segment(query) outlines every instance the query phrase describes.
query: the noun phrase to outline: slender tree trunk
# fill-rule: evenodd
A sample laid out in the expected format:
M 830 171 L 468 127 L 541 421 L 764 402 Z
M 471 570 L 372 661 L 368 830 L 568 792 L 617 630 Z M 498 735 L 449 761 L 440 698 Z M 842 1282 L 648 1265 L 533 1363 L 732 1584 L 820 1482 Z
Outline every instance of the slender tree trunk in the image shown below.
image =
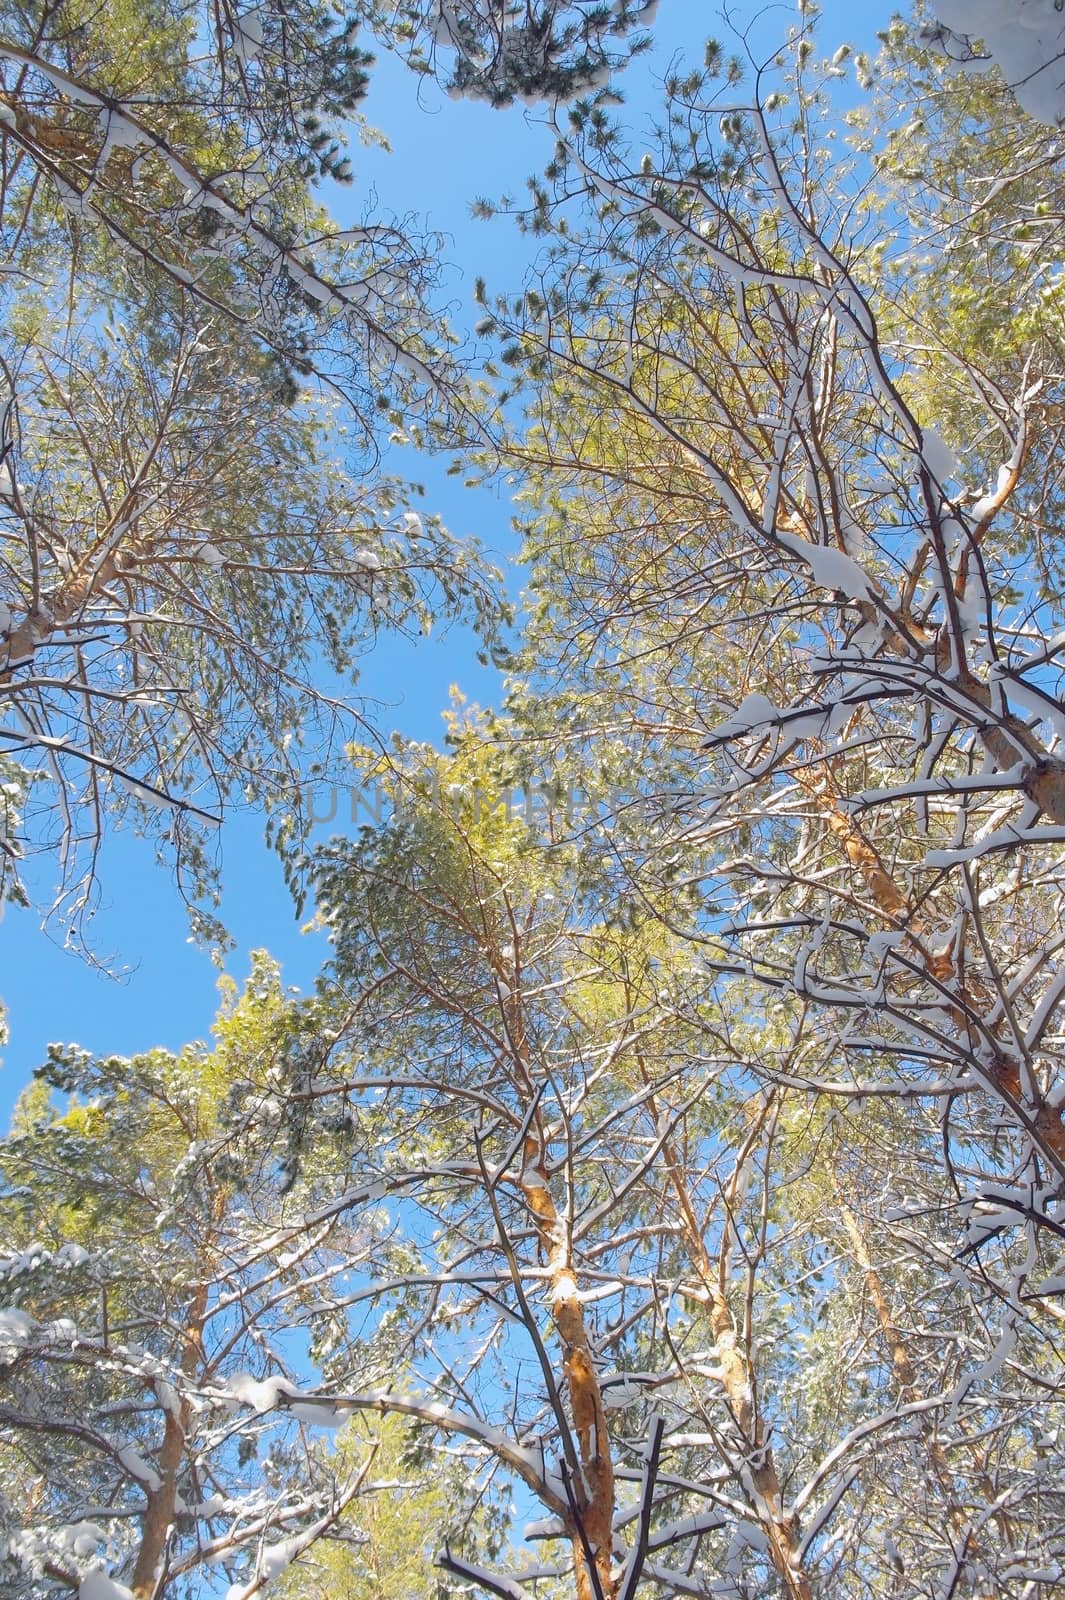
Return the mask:
M 798 1527 L 794 1518 L 785 1515 L 782 1493 L 772 1449 L 767 1443 L 754 1398 L 754 1375 L 737 1335 L 726 1291 L 727 1280 L 728 1224 L 719 1262 L 715 1268 L 702 1236 L 683 1167 L 673 1140 L 667 1137 L 662 1142 L 663 1158 L 678 1202 L 685 1239 L 700 1286 L 700 1297 L 707 1310 L 722 1384 L 744 1458 L 740 1471 L 740 1481 L 769 1545 L 771 1559 L 790 1600 L 813 1600 L 813 1593 L 802 1560 Z M 769 1113 L 771 1101 L 765 1101 L 744 1148 L 749 1152 Z M 665 1128 L 652 1095 L 647 1102 L 658 1127 Z M 641 1073 L 646 1084 L 650 1078 L 641 1062 Z M 737 1167 L 737 1175 L 745 1158 L 742 1152 Z
M 907 1403 L 925 1399 L 904 1338 L 894 1318 L 883 1282 L 872 1260 L 864 1231 L 844 1195 L 834 1162 L 830 1168 L 832 1183 L 841 1217 L 856 1260 L 864 1275 L 866 1285 L 901 1398 Z M 953 1531 L 963 1542 L 967 1553 L 979 1550 L 979 1542 L 972 1528 L 972 1519 L 957 1499 L 953 1473 L 946 1455 L 933 1430 L 934 1424 L 926 1417 L 921 1425 L 931 1466 L 947 1506 L 947 1513 Z M 981 1461 L 973 1454 L 980 1490 L 991 1503 L 997 1494 Z M 997 1585 L 985 1579 L 976 1591 L 982 1600 L 997 1600 Z M 1005 1512 L 997 1512 L 994 1518 L 1007 1540 L 1012 1544 L 1012 1527 Z M 971 1455 L 975 1447 L 968 1444 Z
M 795 772 L 794 777 L 824 816 L 828 826 L 849 861 L 863 879 L 872 899 L 887 922 L 905 932 L 910 947 L 930 979 L 951 989 L 944 1000 L 965 1041 L 985 1059 L 985 1069 L 996 1092 L 1025 1119 L 1030 1130 L 1059 1161 L 1065 1162 L 1065 1108 L 1031 1095 L 1022 1084 L 1019 1063 L 1012 1052 L 996 1043 L 996 1033 L 1001 1034 L 1002 1022 L 980 1031 L 975 1022 L 989 1010 L 972 981 L 956 983 L 956 951 L 931 952 L 924 937 L 926 929 L 875 851 L 842 806 L 826 761 L 823 781 L 816 782 L 809 772 Z
M 619 1581 L 613 1574 L 613 1520 L 615 1508 L 615 1483 L 609 1432 L 590 1339 L 573 1265 L 570 1235 L 565 1216 L 560 1214 L 549 1186 L 546 1148 L 538 1114 L 526 1145 L 519 1186 L 535 1222 L 548 1267 L 549 1309 L 563 1349 L 562 1365 L 581 1479 L 572 1486 L 576 1502 L 569 1524 L 576 1574 L 576 1600 L 615 1600 Z M 515 993 L 505 1003 L 505 1016 L 519 1084 L 531 1094 L 533 1073 L 520 1000 Z
M 158 1487 L 148 1490 L 146 1510 L 142 1522 L 141 1538 L 131 1584 L 136 1600 L 151 1600 L 156 1591 L 169 1532 L 174 1520 L 178 1484 L 191 1412 L 189 1402 L 182 1398 L 177 1404 L 177 1414 L 169 1406 L 164 1408 L 164 1433 L 158 1456 Z M 181 1370 L 186 1378 L 193 1378 L 201 1366 L 203 1357 L 202 1334 L 207 1305 L 208 1287 L 206 1279 L 197 1288 L 188 1311 L 182 1345 Z
M 612 1526 L 615 1504 L 614 1472 L 606 1416 L 571 1257 L 568 1227 L 556 1206 L 542 1170 L 543 1158 L 536 1141 L 530 1141 L 521 1191 L 535 1217 L 548 1259 L 550 1311 L 563 1347 L 563 1369 L 583 1482 L 574 1486 L 579 1499 L 572 1531 L 577 1579 L 577 1600 L 614 1600 L 618 1587 L 614 1575 Z

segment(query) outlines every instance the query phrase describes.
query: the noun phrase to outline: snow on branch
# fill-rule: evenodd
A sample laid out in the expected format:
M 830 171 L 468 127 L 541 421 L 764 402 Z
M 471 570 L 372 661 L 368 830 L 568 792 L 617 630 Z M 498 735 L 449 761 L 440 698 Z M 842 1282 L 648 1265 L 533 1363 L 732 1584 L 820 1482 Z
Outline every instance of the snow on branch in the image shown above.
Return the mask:
M 923 40 L 970 71 L 981 71 L 994 64 L 1016 96 L 1019 104 L 1033 119 L 1055 128 L 1065 127 L 1065 13 L 1055 0 L 933 0 L 933 6 L 942 26 L 925 26 Z

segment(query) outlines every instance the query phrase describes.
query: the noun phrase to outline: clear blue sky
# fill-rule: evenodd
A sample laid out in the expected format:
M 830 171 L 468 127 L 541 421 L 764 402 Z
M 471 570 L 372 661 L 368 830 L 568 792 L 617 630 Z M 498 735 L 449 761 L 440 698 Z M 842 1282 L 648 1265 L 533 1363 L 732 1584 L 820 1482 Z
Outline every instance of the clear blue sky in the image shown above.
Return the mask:
M 208 1035 L 216 1004 L 216 972 L 206 952 L 188 943 L 185 915 L 168 878 L 145 844 L 125 835 L 108 843 L 101 864 L 106 899 L 95 923 L 95 951 L 115 977 L 62 950 L 29 913 L 9 908 L 0 929 L 0 994 L 8 1006 L 11 1039 L 0 1080 L 0 1125 L 50 1040 L 74 1041 L 96 1052 L 130 1053 L 158 1044 L 173 1048 Z M 356 179 L 352 200 L 338 196 L 337 215 L 347 203 L 361 210 L 374 190 L 384 209 L 439 229 L 450 238 L 446 292 L 458 320 L 470 315 L 473 278 L 481 273 L 493 289 L 519 288 L 528 245 L 504 219 L 487 224 L 469 219 L 469 204 L 478 195 L 522 194 L 526 177 L 541 170 L 551 154 L 551 135 L 534 114 L 453 101 L 383 58 L 375 70 L 365 115 L 389 138 L 392 153 L 351 150 Z M 275 857 L 261 844 L 261 819 L 239 814 L 225 823 L 220 841 L 225 887 L 223 918 L 238 942 L 227 968 L 240 980 L 246 975 L 248 950 L 264 946 L 282 962 L 287 982 L 308 990 L 327 952 L 323 936 L 301 934 Z M 385 641 L 364 663 L 361 689 L 376 705 L 377 723 L 417 738 L 437 740 L 451 682 L 482 704 L 498 696 L 499 677 L 477 665 L 471 641 L 456 634 L 411 645 Z M 624 81 L 631 125 L 637 138 L 659 103 L 657 85 L 677 51 L 698 62 L 706 36 L 729 39 L 718 7 L 693 0 L 660 0 L 654 55 L 642 59 Z M 472 533 L 502 558 L 512 550 L 508 504 L 502 492 L 466 492 L 431 461 L 388 463 L 427 484 L 427 503 L 456 533 Z M 821 50 L 828 55 L 843 40 L 869 50 L 895 7 L 828 0 L 822 7 Z M 730 10 L 736 26 L 758 17 L 758 37 L 772 46 L 795 19 L 795 7 L 739 0 Z M 317 830 L 323 838 L 343 824 L 343 809 L 334 825 Z

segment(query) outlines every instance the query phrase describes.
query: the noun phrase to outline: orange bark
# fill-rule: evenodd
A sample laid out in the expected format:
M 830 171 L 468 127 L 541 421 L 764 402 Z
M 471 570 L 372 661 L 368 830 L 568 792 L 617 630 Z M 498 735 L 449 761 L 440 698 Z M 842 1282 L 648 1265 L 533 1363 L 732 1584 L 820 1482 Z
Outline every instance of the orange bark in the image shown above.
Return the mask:
M 901 1397 L 906 1402 L 921 1401 L 924 1397 L 904 1338 L 892 1313 L 886 1289 L 870 1255 L 866 1238 L 857 1217 L 846 1201 L 837 1171 L 833 1165 L 831 1178 L 844 1227 L 850 1239 L 855 1258 L 861 1268 Z M 955 1533 L 964 1538 L 967 1551 L 978 1548 L 969 1516 L 957 1499 L 953 1474 L 945 1453 L 933 1430 L 930 1419 L 924 1418 L 921 1423 L 931 1466 L 944 1497 L 950 1521 Z M 987 1501 L 993 1504 L 996 1492 L 973 1445 L 968 1444 L 977 1470 L 977 1481 Z M 993 1514 L 1006 1539 L 1012 1544 L 1013 1532 L 1008 1515 L 1002 1510 Z
M 717 1364 L 733 1422 L 742 1438 L 745 1459 L 741 1482 L 769 1544 L 772 1561 L 790 1600 L 813 1600 L 813 1592 L 802 1562 L 797 1519 L 784 1513 L 783 1496 L 771 1446 L 766 1441 L 764 1428 L 754 1401 L 753 1373 L 737 1334 L 726 1291 L 728 1228 L 716 1269 L 705 1244 L 679 1156 L 671 1138 L 662 1140 L 663 1160 L 678 1202 L 684 1236 L 700 1286 L 697 1298 L 707 1309 Z M 769 1113 L 772 1101 L 766 1100 L 756 1115 L 744 1149 L 749 1152 Z M 647 1102 L 656 1123 L 661 1123 L 653 1094 Z M 640 1069 L 645 1083 L 650 1082 L 642 1063 Z M 745 1156 L 741 1153 L 737 1173 Z
M 612 1526 L 615 1506 L 614 1472 L 606 1416 L 577 1284 L 572 1267 L 568 1230 L 549 1190 L 540 1145 L 532 1138 L 527 1145 L 521 1190 L 536 1222 L 548 1263 L 550 1312 L 563 1347 L 563 1368 L 575 1442 L 583 1481 L 573 1485 L 577 1502 L 570 1534 L 574 1549 L 577 1600 L 614 1600 L 619 1582 L 612 1574 L 613 1554 Z
M 177 1488 L 191 1413 L 189 1402 L 183 1399 L 179 1403 L 177 1416 L 169 1407 L 164 1410 L 164 1434 L 158 1457 L 158 1487 L 147 1490 L 147 1504 L 142 1523 L 141 1539 L 131 1583 L 136 1600 L 152 1600 L 165 1553 L 167 1537 L 174 1518 L 177 1496 Z M 204 1282 L 198 1286 L 189 1309 L 182 1344 L 181 1371 L 187 1377 L 194 1376 L 202 1359 L 202 1333 L 207 1304 L 208 1283 Z
M 808 772 L 795 772 L 796 781 L 814 801 L 849 861 L 862 878 L 876 906 L 888 923 L 905 931 L 918 963 L 934 982 L 942 984 L 957 977 L 954 955 L 950 950 L 931 952 L 922 936 L 928 931 L 852 818 L 843 810 L 826 769 L 826 777 L 817 785 Z M 1060 1160 L 1065 1162 L 1065 1109 L 1029 1095 L 1022 1084 L 1018 1062 L 1007 1052 L 995 1046 L 995 1036 L 1003 1024 L 979 1030 L 975 1022 L 987 1011 L 972 981 L 956 984 L 944 1001 L 963 1041 L 975 1052 L 980 1049 L 984 1058 L 984 1069 L 997 1093 L 1012 1107 L 1021 1113 L 1033 1134 Z
M 548 1269 L 548 1297 L 551 1316 L 562 1346 L 562 1365 L 580 1476 L 572 1486 L 575 1503 L 567 1520 L 576 1574 L 576 1600 L 615 1600 L 620 1579 L 613 1574 L 614 1471 L 609 1433 L 592 1348 L 573 1265 L 570 1236 L 565 1217 L 559 1212 L 548 1182 L 547 1153 L 542 1123 L 537 1111 L 525 1145 L 523 1169 L 517 1184 L 533 1217 Z M 521 1089 L 531 1095 L 534 1079 L 520 998 L 507 984 L 508 994 L 502 1005 L 517 1081 Z

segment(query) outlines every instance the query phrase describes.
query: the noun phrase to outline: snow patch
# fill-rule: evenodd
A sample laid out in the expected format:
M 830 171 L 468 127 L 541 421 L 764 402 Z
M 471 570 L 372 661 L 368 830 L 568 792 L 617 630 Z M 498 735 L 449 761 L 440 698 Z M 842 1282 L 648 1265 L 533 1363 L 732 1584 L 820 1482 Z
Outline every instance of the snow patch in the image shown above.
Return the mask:
M 289 1408 L 294 1418 L 305 1425 L 329 1429 L 339 1427 L 345 1419 L 344 1415 L 328 1402 L 318 1402 L 305 1401 L 293 1403 Z
M 35 1328 L 34 1319 L 24 1312 L 14 1307 L 0 1309 L 0 1359 L 4 1359 L 5 1347 L 9 1359 L 14 1356 L 16 1349 L 30 1338 Z
M 921 452 L 925 465 L 941 487 L 957 475 L 958 467 L 954 454 L 935 430 L 926 427 L 921 429 L 922 441 Z
M 1053 127 L 1065 126 L 1065 12 L 1052 0 L 933 0 L 933 7 L 944 28 L 929 40 L 954 59 L 979 68 L 984 61 L 973 49 L 972 40 L 982 40 L 991 59 L 1011 87 L 1021 107 L 1035 120 Z
M 842 592 L 848 599 L 866 601 L 873 600 L 873 589 L 870 579 L 861 566 L 850 556 L 832 547 L 814 544 L 798 536 L 779 531 L 778 536 L 781 543 L 798 555 L 810 566 L 816 586 Z
M 714 740 L 749 733 L 764 726 L 779 724 L 780 712 L 770 699 L 761 693 L 749 693 L 734 713 L 714 730 Z
M 103 1570 L 95 1569 L 82 1578 L 78 1591 L 79 1600 L 135 1600 L 132 1591 L 127 1587 L 113 1580 Z
M 262 51 L 264 43 L 264 31 L 260 8 L 255 8 L 244 13 L 236 18 L 233 27 L 233 46 L 235 55 L 246 65 L 256 60 Z

